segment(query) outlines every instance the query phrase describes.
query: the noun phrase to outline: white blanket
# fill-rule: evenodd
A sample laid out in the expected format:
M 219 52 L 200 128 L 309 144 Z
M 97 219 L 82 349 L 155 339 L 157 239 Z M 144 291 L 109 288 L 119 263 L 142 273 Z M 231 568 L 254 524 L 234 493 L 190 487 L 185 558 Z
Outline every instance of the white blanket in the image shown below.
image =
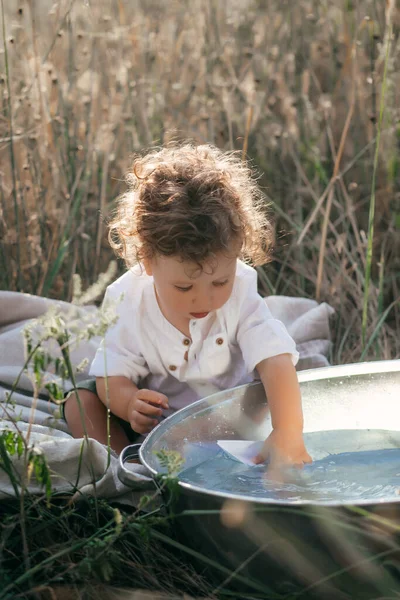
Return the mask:
M 107 448 L 93 439 L 83 446 L 82 467 L 78 477 L 78 467 L 82 441 L 69 436 L 67 424 L 60 417 L 60 408 L 43 395 L 32 407 L 32 382 L 27 375 L 21 373 L 25 361 L 22 331 L 26 325 L 55 305 L 66 314 L 71 308 L 70 304 L 20 293 L 0 291 L 0 429 L 17 429 L 26 436 L 30 422 L 31 428 L 29 442 L 39 448 L 45 455 L 52 473 L 53 489 L 57 491 L 70 491 L 73 486 L 81 493 L 96 494 L 101 497 L 137 506 L 140 493 L 131 491 L 118 480 L 117 473 L 118 460 L 113 454 L 109 457 Z M 330 346 L 329 319 L 334 310 L 325 303 L 319 304 L 312 300 L 271 295 L 266 301 L 273 315 L 284 323 L 297 344 L 300 355 L 298 370 L 325 366 L 329 364 L 327 358 Z M 85 357 L 90 363 L 100 339 L 92 338 L 81 343 L 71 354 L 73 366 L 79 365 Z M 15 494 L 7 475 L 0 468 L 0 498 Z M 18 391 L 13 393 L 13 403 L 7 402 L 9 390 L 19 376 Z M 95 307 L 79 308 L 78 320 L 95 311 Z M 29 489 L 34 493 L 41 492 L 40 486 L 32 477 Z M 129 468 L 143 475 L 147 472 L 141 465 L 130 464 Z M 77 379 L 86 379 L 87 369 L 78 375 Z M 59 350 L 54 346 L 55 354 Z

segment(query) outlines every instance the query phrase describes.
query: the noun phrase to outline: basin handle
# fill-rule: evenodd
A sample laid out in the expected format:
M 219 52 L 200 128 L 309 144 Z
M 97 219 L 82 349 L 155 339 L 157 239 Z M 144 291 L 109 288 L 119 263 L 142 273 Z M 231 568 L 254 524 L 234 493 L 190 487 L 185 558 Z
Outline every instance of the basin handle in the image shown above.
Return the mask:
M 152 477 L 145 474 L 147 470 L 144 466 L 140 464 L 138 465 L 139 469 L 135 471 L 128 468 L 125 464 L 128 461 L 134 459 L 140 461 L 139 451 L 141 444 L 134 444 L 126 447 L 119 456 L 118 470 L 117 471 L 118 477 L 123 484 L 135 491 L 155 491 L 158 489 L 154 480 Z

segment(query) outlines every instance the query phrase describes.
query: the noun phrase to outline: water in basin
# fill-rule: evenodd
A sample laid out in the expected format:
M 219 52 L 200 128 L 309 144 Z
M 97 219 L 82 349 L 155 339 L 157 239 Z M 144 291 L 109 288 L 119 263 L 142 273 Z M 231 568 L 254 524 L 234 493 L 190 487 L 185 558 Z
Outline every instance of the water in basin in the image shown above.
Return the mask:
M 313 465 L 305 465 L 304 470 L 292 472 L 284 484 L 268 480 L 265 465 L 249 466 L 239 462 L 223 451 L 216 443 L 208 442 L 197 444 L 186 444 L 184 453 L 186 461 L 184 470 L 179 475 L 179 480 L 210 490 L 257 498 L 268 498 L 276 501 L 291 502 L 309 501 L 324 502 L 336 501 L 347 503 L 369 500 L 376 502 L 380 500 L 400 499 L 400 432 L 396 431 L 368 430 L 311 432 L 305 435 L 306 445 L 314 459 Z

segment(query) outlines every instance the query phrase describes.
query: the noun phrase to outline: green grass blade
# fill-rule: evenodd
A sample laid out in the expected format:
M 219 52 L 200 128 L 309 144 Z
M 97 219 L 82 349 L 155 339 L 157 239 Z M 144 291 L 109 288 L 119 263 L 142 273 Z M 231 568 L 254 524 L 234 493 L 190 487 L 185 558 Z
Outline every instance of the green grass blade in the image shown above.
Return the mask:
M 366 357 L 369 349 L 374 342 L 380 331 L 387 317 L 390 312 L 395 306 L 400 304 L 400 299 L 398 299 L 393 302 L 387 308 L 381 316 L 373 332 L 365 346 L 360 357 L 360 361 L 363 361 Z
M 362 320 L 362 345 L 365 350 L 368 321 L 368 305 L 372 262 L 374 230 L 375 206 L 376 197 L 375 196 L 377 167 L 378 165 L 380 143 L 382 124 L 385 107 L 385 94 L 387 83 L 387 71 L 389 59 L 392 35 L 392 27 L 389 26 L 387 41 L 384 70 L 381 94 L 378 127 L 373 166 L 371 189 L 371 193 L 368 222 L 368 237 L 366 258 L 365 281 Z

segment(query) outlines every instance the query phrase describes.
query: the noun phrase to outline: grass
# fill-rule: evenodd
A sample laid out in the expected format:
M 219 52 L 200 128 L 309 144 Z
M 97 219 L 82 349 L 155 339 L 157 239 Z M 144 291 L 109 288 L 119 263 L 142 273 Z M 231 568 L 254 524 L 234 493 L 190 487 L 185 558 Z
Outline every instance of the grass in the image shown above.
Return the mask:
M 254 541 L 258 551 L 249 556 L 249 562 L 261 555 L 261 564 L 273 566 L 285 575 L 279 580 L 272 578 L 269 584 L 254 580 L 248 573 L 246 563 L 234 571 L 176 539 L 175 524 L 193 526 L 193 519 L 210 518 L 212 511 L 183 511 L 172 519 L 157 511 L 149 515 L 88 497 L 75 501 L 68 495 L 54 495 L 50 503 L 44 498 L 29 495 L 25 499 L 25 533 L 30 552 L 30 564 L 26 567 L 18 533 L 20 525 L 20 513 L 14 502 L 2 502 L 0 508 L 2 533 L 0 546 L 1 556 L 1 600 L 20 598 L 59 598 L 62 591 L 69 597 L 90 598 L 96 593 L 105 598 L 118 597 L 116 590 L 132 590 L 131 599 L 135 598 L 132 588 L 152 590 L 152 594 L 169 594 L 168 598 L 189 594 L 193 597 L 222 599 L 227 598 L 278 600 L 318 597 L 362 598 L 373 600 L 383 597 L 397 597 L 400 568 L 400 540 L 397 513 L 388 511 L 374 514 L 362 508 L 348 508 L 347 512 L 328 511 L 319 507 L 299 512 L 283 506 L 278 520 L 267 516 L 273 507 L 260 507 L 250 515 L 244 527 L 245 534 Z M 331 549 L 333 563 L 327 564 L 319 547 L 298 539 L 292 525 L 294 512 L 297 526 L 307 528 L 309 537 L 313 528 Z M 293 572 L 300 579 L 296 582 L 292 576 Z
M 152 0 L 58 0 L 1 0 L 0 75 L 0 288 L 71 300 L 74 274 L 80 274 L 86 290 L 106 270 L 113 257 L 106 241 L 104 221 L 112 210 L 114 198 L 124 189 L 124 178 L 132 153 L 169 140 L 190 138 L 240 152 L 256 166 L 276 223 L 277 243 L 273 262 L 260 271 L 260 291 L 327 300 L 335 309 L 333 363 L 400 358 L 400 127 L 398 101 L 400 86 L 400 9 L 394 0 L 339 0 L 335 2 L 316 0 L 221 0 L 170 1 Z M 11 503 L 4 503 L 0 552 L 5 580 L 0 596 L 53 598 L 60 583 L 79 588 L 85 581 L 87 598 L 107 593 L 97 584 L 124 583 L 155 590 L 205 596 L 217 589 L 220 598 L 234 593 L 229 586 L 212 585 L 194 568 L 159 514 L 148 525 L 120 509 L 125 524 L 120 533 L 112 507 L 102 502 L 97 513 L 89 499 L 74 507 L 66 500 L 51 498 L 51 506 L 28 495 L 22 499 L 25 518 L 24 543 L 29 550 L 29 566 L 21 545 L 20 513 Z M 164 557 L 161 565 L 154 561 L 155 555 Z M 180 569 L 174 568 L 178 552 Z
M 204 594 L 209 588 L 193 568 L 183 562 L 181 553 L 162 542 L 164 536 L 167 540 L 170 526 L 159 517 L 139 517 L 109 506 L 106 502 L 83 498 L 77 504 L 68 502 L 68 497 L 53 497 L 50 506 L 43 499 L 30 497 L 26 499 L 25 513 L 27 542 L 30 548 L 31 562 L 30 568 L 25 569 L 17 534 L 19 515 L 13 503 L 3 503 L 0 509 L 2 516 L 2 537 L 1 550 L 3 558 L 1 572 L 2 587 L 0 594 L 2 600 L 33 595 L 61 585 L 83 590 L 98 586 L 117 582 L 120 587 L 132 587 L 167 592 L 195 593 L 200 590 Z M 180 560 L 182 568 L 177 568 Z M 162 560 L 155 560 L 158 555 Z
M 192 138 L 243 152 L 258 169 L 276 221 L 277 245 L 274 259 L 260 279 L 261 292 L 304 296 L 328 301 L 336 310 L 334 362 L 392 358 L 400 356 L 400 342 L 396 331 L 399 321 L 399 118 L 396 100 L 399 88 L 399 13 L 395 1 L 360 0 L 356 3 L 303 0 L 293 8 L 289 2 L 226 1 L 202 0 L 192 3 L 148 1 L 87 2 L 69 1 L 32 3 L 20 0 L 13 6 L 3 0 L 3 36 L 0 60 L 2 111 L 0 130 L 1 179 L 0 184 L 2 268 L 0 272 L 0 287 L 70 299 L 72 274 L 79 273 L 86 284 L 92 284 L 113 258 L 106 242 L 104 222 L 118 193 L 124 189 L 123 179 L 132 153 L 173 138 Z M 365 352 L 365 341 L 376 331 L 375 344 Z M 338 356 L 337 350 L 344 335 L 347 341 Z
M 392 28 L 389 26 L 386 44 L 385 66 L 384 67 L 379 115 L 378 128 L 373 167 L 368 226 L 368 238 L 365 276 L 364 297 L 362 320 L 362 339 L 365 352 L 368 315 L 368 302 L 373 254 L 374 226 L 375 210 L 375 194 L 377 167 L 379 159 L 380 139 L 381 130 L 384 112 L 384 106 L 387 76 L 387 69 L 390 52 L 390 46 L 392 39 Z M 383 249 L 382 248 L 381 261 L 381 266 L 384 262 Z M 381 276 L 380 281 L 379 289 L 383 290 L 382 282 L 383 280 Z M 382 294 L 379 294 L 381 299 Z

